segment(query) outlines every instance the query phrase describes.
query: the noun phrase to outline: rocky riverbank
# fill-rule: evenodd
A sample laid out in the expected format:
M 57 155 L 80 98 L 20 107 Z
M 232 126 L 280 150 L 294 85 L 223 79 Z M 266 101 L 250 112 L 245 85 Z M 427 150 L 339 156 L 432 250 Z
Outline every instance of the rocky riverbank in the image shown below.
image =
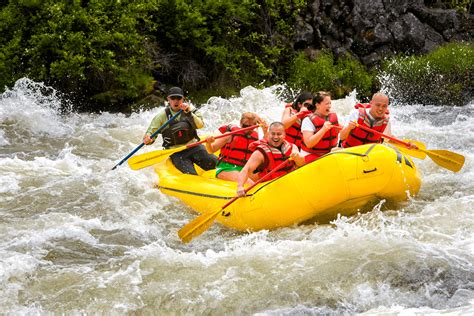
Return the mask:
M 387 0 L 315 0 L 308 4 L 308 9 L 297 19 L 293 43 L 294 49 L 318 50 L 326 48 L 332 51 L 335 56 L 339 56 L 349 53 L 355 56 L 364 64 L 368 66 L 374 66 L 384 58 L 398 53 L 425 54 L 439 46 L 452 41 L 472 41 L 474 31 L 472 14 L 451 9 L 444 9 L 425 5 L 423 0 L 403 0 L 399 1 Z

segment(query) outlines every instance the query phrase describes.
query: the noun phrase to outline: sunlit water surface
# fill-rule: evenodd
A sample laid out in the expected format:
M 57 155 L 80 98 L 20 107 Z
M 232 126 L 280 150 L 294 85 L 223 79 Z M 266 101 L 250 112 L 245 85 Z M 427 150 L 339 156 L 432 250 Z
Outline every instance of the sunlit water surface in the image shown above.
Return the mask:
M 256 314 L 260 315 L 367 314 L 474 314 L 474 186 L 473 182 L 474 104 L 456 108 L 425 105 L 392 105 L 393 131 L 396 136 L 425 142 L 429 149 L 444 149 L 454 151 L 467 157 L 464 169 L 456 174 L 440 167 L 429 159 L 416 161 L 423 180 L 420 194 L 404 204 L 393 207 L 381 201 L 371 212 L 351 218 L 341 218 L 328 225 L 306 225 L 252 233 L 238 233 L 216 224 L 203 235 L 186 245 L 180 242 L 176 232 L 196 215 L 190 209 L 152 187 L 159 180 L 151 168 L 133 172 L 126 164 L 111 172 L 112 167 L 140 143 L 143 133 L 158 109 L 132 114 L 79 114 L 59 111 L 61 101 L 50 88 L 23 78 L 0 98 L 0 311 L 27 314 L 64 313 L 157 314 Z M 200 108 L 208 124 L 202 133 L 210 133 L 223 124 L 238 121 L 241 111 L 255 111 L 269 121 L 279 120 L 283 109 L 281 86 L 266 89 L 244 88 L 238 97 L 227 99 L 214 97 Z M 356 101 L 355 94 L 342 100 L 333 100 L 333 109 L 342 118 L 346 117 Z

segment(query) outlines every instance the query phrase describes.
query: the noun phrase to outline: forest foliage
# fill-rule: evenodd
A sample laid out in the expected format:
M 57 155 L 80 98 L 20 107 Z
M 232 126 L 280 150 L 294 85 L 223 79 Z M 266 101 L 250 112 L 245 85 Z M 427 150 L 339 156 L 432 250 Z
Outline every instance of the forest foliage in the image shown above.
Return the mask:
M 249 85 L 268 84 L 285 82 L 297 88 L 313 90 L 329 90 L 337 97 L 356 89 L 363 95 L 369 95 L 377 86 L 376 72 L 367 69 L 353 56 L 343 56 L 337 59 L 329 52 L 321 51 L 316 59 L 310 59 L 303 53 L 294 50 L 291 44 L 296 17 L 307 8 L 307 0 L 133 0 L 9 0 L 0 10 L 0 90 L 11 86 L 22 77 L 44 82 L 64 93 L 82 110 L 120 110 L 164 85 L 180 85 L 190 92 L 225 88 L 230 91 Z
M 474 93 L 474 43 L 451 43 L 440 47 L 432 52 L 423 56 L 396 56 L 385 62 L 383 68 L 384 86 L 388 89 L 391 96 L 400 102 L 407 103 L 457 105 L 462 105 L 472 100 Z

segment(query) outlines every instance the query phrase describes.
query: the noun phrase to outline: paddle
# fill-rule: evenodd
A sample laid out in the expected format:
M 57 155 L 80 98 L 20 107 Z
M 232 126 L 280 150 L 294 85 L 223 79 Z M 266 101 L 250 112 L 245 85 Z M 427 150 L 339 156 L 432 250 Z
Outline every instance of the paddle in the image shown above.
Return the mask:
M 424 160 L 426 158 L 427 154 L 420 150 L 426 150 L 426 145 L 420 141 L 408 139 L 404 139 L 403 142 L 410 143 L 416 146 L 416 147 L 411 148 L 407 148 L 404 144 L 394 143 L 392 144 L 394 145 L 402 152 L 413 157 Z
M 152 139 L 156 137 L 165 127 L 179 115 L 180 115 L 183 110 L 180 110 L 174 115 L 159 128 L 149 137 L 152 138 Z M 133 155 L 140 149 L 145 145 L 143 142 L 133 150 L 124 158 L 117 164 L 111 169 L 114 170 L 120 165 L 128 159 Z
M 358 127 L 370 132 L 381 136 L 406 147 L 406 149 L 404 152 L 417 158 L 424 157 L 418 154 L 412 154 L 417 151 L 418 151 L 427 155 L 438 165 L 454 172 L 458 172 L 462 168 L 465 161 L 465 157 L 459 154 L 446 150 L 427 150 L 424 144 L 420 142 L 416 141 L 411 144 L 406 142 L 382 133 L 374 130 L 362 125 L 356 123 Z
M 193 220 L 187 224 L 178 231 L 178 235 L 183 242 L 186 243 L 190 241 L 195 237 L 200 235 L 210 227 L 213 223 L 218 214 L 222 212 L 226 208 L 238 199 L 241 196 L 235 196 L 228 202 L 218 210 L 214 211 L 208 212 L 197 217 Z M 286 160 L 278 165 L 276 167 L 263 177 L 247 188 L 245 190 L 246 193 L 256 186 L 258 184 L 264 181 L 270 177 L 274 173 L 280 169 L 288 163 L 291 159 Z
M 159 150 L 150 152 L 131 158 L 128 163 L 131 169 L 138 170 L 158 163 L 166 158 L 173 153 L 181 151 L 189 148 L 194 147 L 207 141 L 203 140 L 194 143 L 171 149 L 163 150 Z M 247 127 L 219 135 L 213 137 L 216 139 L 229 136 L 234 134 L 256 128 L 260 125 L 252 125 L 254 126 Z

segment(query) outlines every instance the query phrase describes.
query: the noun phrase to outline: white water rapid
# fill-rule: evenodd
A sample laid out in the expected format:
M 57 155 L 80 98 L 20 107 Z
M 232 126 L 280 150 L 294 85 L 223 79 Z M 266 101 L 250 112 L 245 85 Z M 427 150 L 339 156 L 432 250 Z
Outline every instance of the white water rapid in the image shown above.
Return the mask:
M 365 315 L 474 314 L 474 104 L 458 107 L 438 107 L 427 105 L 391 105 L 394 136 L 424 141 L 429 149 L 446 149 L 466 156 L 464 168 L 458 174 L 442 168 L 429 159 L 415 161 L 423 178 L 420 194 L 395 209 L 381 201 L 371 212 L 349 218 L 341 218 L 328 225 L 306 225 L 253 233 L 238 233 L 217 224 L 190 244 L 181 244 L 176 232 L 195 216 L 191 209 L 153 187 L 158 179 L 152 168 L 132 172 L 126 163 L 112 172 L 112 167 L 140 143 L 142 135 L 158 109 L 131 114 L 81 114 L 59 111 L 61 101 L 51 88 L 22 78 L 15 86 L 0 96 L 0 311 L 7 314 L 58 314 L 233 315 L 338 315 L 361 314 Z M 279 120 L 283 109 L 282 86 L 263 89 L 245 87 L 238 97 L 227 99 L 214 97 L 200 108 L 208 125 L 202 133 L 212 133 L 222 124 L 238 121 L 241 111 L 253 111 L 270 121 Z M 354 95 L 333 102 L 333 110 L 344 118 L 356 102 Z

